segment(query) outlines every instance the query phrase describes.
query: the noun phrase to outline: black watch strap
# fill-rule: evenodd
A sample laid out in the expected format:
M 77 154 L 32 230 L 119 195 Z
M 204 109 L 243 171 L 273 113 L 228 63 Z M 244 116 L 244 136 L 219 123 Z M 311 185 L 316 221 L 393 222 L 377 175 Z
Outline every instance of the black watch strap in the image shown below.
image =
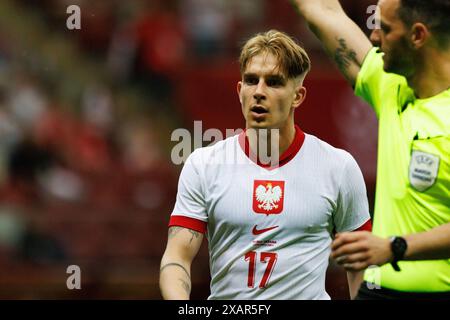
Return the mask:
M 405 253 L 407 249 L 407 243 L 405 239 L 401 237 L 395 236 L 391 238 L 391 248 L 393 255 L 393 259 L 391 263 L 391 264 L 395 271 L 401 271 L 398 265 L 398 261 L 402 260 L 404 257 Z

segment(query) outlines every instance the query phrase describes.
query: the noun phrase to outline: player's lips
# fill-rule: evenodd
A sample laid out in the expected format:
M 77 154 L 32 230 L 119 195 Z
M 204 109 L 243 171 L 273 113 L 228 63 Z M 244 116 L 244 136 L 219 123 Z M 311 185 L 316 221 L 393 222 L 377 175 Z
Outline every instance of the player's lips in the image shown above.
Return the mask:
M 268 112 L 268 110 L 262 106 L 260 105 L 254 105 L 250 110 L 252 116 L 256 119 L 264 118 Z

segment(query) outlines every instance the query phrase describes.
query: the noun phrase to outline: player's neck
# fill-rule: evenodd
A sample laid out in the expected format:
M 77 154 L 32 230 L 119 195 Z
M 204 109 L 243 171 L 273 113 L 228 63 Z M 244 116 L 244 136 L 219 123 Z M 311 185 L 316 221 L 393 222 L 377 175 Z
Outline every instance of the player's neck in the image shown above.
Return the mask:
M 295 136 L 295 126 L 291 125 L 283 128 L 277 129 L 265 129 L 247 130 L 247 138 L 249 143 L 250 149 L 256 154 L 261 155 L 266 155 L 269 157 L 276 156 L 280 157 L 289 147 L 293 143 Z
M 417 65 L 417 69 L 413 76 L 408 79 L 408 84 L 414 90 L 416 97 L 422 99 L 432 97 L 446 90 L 450 87 L 450 50 L 442 51 L 433 50 L 433 51 L 426 54 L 427 59 L 422 59 L 421 63 Z
M 290 147 L 293 142 L 295 138 L 296 131 L 294 125 L 292 125 L 282 130 L 281 128 L 280 131 L 279 154 L 281 155 Z

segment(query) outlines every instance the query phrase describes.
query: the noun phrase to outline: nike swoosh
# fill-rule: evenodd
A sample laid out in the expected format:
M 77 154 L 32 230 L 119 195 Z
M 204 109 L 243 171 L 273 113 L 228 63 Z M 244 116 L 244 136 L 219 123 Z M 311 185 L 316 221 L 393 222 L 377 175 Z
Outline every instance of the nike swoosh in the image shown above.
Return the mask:
M 273 229 L 277 228 L 279 226 L 268 227 L 270 228 L 259 229 L 258 231 L 257 226 L 258 225 L 255 225 L 252 230 L 253 235 L 258 235 L 264 233 Z

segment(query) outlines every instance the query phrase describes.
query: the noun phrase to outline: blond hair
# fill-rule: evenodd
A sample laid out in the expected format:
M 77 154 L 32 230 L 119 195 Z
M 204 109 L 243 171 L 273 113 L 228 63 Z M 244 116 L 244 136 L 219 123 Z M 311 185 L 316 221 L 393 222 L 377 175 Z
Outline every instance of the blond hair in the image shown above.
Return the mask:
M 277 30 L 270 30 L 263 33 L 258 33 L 247 41 L 242 48 L 239 60 L 241 74 L 243 74 L 249 61 L 255 56 L 266 53 L 273 54 L 278 60 L 280 68 L 288 78 L 296 78 L 300 76 L 304 78 L 311 67 L 311 62 L 305 50 L 292 38 L 285 33 Z

